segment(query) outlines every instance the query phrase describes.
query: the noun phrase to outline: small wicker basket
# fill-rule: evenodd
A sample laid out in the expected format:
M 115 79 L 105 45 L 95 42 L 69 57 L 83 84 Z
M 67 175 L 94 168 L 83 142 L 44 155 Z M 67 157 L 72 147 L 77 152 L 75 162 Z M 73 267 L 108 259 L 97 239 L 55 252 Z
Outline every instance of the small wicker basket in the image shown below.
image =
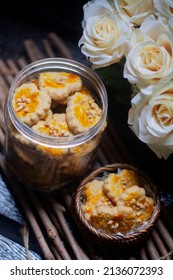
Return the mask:
M 77 189 L 74 196 L 74 205 L 76 214 L 77 222 L 79 229 L 88 237 L 92 240 L 101 245 L 112 246 L 118 246 L 123 249 L 130 246 L 143 244 L 143 241 L 146 240 L 158 221 L 160 215 L 161 205 L 160 196 L 155 185 L 148 176 L 136 167 L 128 164 L 122 163 L 113 163 L 115 164 L 106 165 L 97 169 L 89 174 L 80 184 Z M 95 179 L 97 179 L 101 177 L 105 177 L 105 173 L 107 174 L 111 172 L 116 172 L 123 169 L 133 170 L 139 177 L 143 183 L 145 189 L 149 196 L 153 198 L 154 202 L 154 210 L 149 220 L 138 227 L 132 232 L 123 235 L 121 234 L 109 234 L 99 230 L 93 227 L 86 219 L 83 212 L 83 192 L 85 184 Z

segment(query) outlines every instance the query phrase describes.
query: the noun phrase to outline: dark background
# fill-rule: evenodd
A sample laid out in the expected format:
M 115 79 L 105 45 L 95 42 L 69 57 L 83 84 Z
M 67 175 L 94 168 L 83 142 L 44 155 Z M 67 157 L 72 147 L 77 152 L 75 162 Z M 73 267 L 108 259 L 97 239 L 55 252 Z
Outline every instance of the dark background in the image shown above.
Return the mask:
M 41 41 L 50 32 L 55 32 L 67 45 L 76 60 L 85 64 L 91 66 L 81 52 L 78 46 L 78 42 L 82 34 L 83 5 L 88 2 L 83 0 L 63 1 L 56 1 L 55 3 L 50 1 L 32 1 L 19 3 L 18 5 L 18 1 L 14 3 L 3 3 L 4 7 L 0 9 L 0 60 L 6 60 L 11 57 L 16 62 L 24 53 L 23 41 L 28 38 L 34 40 L 39 47 Z M 127 125 L 128 107 L 117 101 L 109 86 L 107 86 L 109 104 L 108 109 L 112 123 L 122 142 L 122 144 L 131 156 L 133 160 L 133 164 L 139 167 L 149 175 L 156 184 L 160 192 L 162 201 L 167 208 L 173 213 L 173 185 L 172 181 L 173 159 L 172 155 L 166 160 L 157 158 L 155 154 L 131 132 Z M 0 186 L 4 192 L 5 209 L 0 216 L 0 234 L 9 238 L 8 245 L 11 246 L 11 251 L 6 252 L 6 246 L 2 251 L 6 255 L 0 254 L 0 259 L 7 258 L 7 259 L 14 258 L 12 253 L 17 245 L 11 244 L 11 240 L 22 244 L 19 231 L 20 227 L 20 219 L 17 217 L 17 223 L 12 220 L 14 217 L 14 211 L 9 211 L 9 203 L 12 203 L 12 199 L 7 197 L 9 195 L 1 185 Z M 31 249 L 40 253 L 37 243 L 31 234 Z M 0 241 L 1 247 L 7 244 L 7 239 L 4 242 Z M 18 252 L 17 258 L 23 256 Z M 2 201 L 3 208 L 4 205 Z
M 53 31 L 59 35 L 65 42 L 72 52 L 76 60 L 81 62 L 87 64 L 86 58 L 82 55 L 78 46 L 78 42 L 82 34 L 83 5 L 88 1 L 58 1 L 54 3 L 50 1 L 34 1 L 32 0 L 28 2 L 22 2 L 22 4 L 4 3 L 4 8 L 0 10 L 0 59 L 5 60 L 9 58 L 16 60 L 23 54 L 23 40 L 29 38 L 34 39 L 39 46 L 40 39 L 44 38 L 45 34 Z M 162 199 L 167 207 L 172 211 L 173 207 L 173 185 L 172 180 L 173 158 L 172 154 L 167 160 L 157 158 L 155 154 L 143 143 L 137 139 L 135 135 L 131 132 L 127 126 L 127 116 L 129 108 L 116 101 L 113 95 L 108 92 L 109 100 L 109 113 L 116 129 L 119 133 L 123 143 L 133 158 L 133 163 L 141 168 L 149 174 L 157 185 L 161 193 Z
M 73 42 L 73 44 L 77 46 L 77 43 L 81 35 L 82 31 L 81 23 L 83 16 L 83 6 L 87 1 L 80 0 L 66 1 L 55 1 L 58 2 L 54 4 L 50 1 L 34 1 L 32 0 L 28 2 L 22 2 L 22 5 L 11 3 L 4 3 L 4 7 L 0 11 L 0 58 L 8 58 L 9 56 L 15 58 L 21 54 L 22 50 L 22 41 L 27 38 L 33 38 L 36 40 L 41 38 L 47 32 L 53 31 L 57 32 L 59 36 L 64 38 L 65 40 Z

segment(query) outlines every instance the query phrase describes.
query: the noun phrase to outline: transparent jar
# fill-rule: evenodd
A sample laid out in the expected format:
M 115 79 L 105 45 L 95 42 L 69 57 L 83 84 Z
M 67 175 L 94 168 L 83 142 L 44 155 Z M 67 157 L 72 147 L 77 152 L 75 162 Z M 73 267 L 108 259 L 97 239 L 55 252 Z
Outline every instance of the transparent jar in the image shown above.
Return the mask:
M 104 85 L 98 76 L 94 71 L 82 64 L 69 59 L 59 58 L 47 58 L 32 63 L 22 69 L 14 79 L 11 85 L 5 108 L 6 136 L 6 140 L 4 152 L 7 163 L 10 168 L 20 181 L 30 188 L 42 191 L 52 191 L 67 185 L 74 180 L 82 178 L 91 168 L 94 162 L 97 149 L 102 137 L 104 131 L 106 127 L 107 111 L 108 102 L 107 99 L 107 93 Z M 23 84 L 28 83 L 32 81 L 37 80 L 40 73 L 51 72 L 69 72 L 81 77 L 83 85 L 91 92 L 92 96 L 102 110 L 102 114 L 98 122 L 83 133 L 66 137 L 56 137 L 40 133 L 34 130 L 20 119 L 15 112 L 13 104 L 13 96 L 16 89 Z

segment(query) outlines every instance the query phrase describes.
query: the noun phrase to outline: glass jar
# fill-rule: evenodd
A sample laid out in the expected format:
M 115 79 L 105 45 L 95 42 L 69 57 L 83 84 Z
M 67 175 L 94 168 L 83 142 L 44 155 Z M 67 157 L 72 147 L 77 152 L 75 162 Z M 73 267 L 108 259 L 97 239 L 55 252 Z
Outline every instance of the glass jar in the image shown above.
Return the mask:
M 103 83 L 95 72 L 83 64 L 68 59 L 60 58 L 45 58 L 32 63 L 22 69 L 15 77 L 11 85 L 6 103 L 5 110 L 6 136 L 6 140 L 4 152 L 7 163 L 10 168 L 17 176 L 20 181 L 30 188 L 42 191 L 52 191 L 68 184 L 73 180 L 82 178 L 91 168 L 95 159 L 96 152 L 106 126 L 107 110 L 108 103 L 107 98 L 107 93 Z M 21 120 L 17 115 L 14 109 L 13 102 L 13 97 L 16 89 L 23 84 L 38 80 L 40 73 L 51 72 L 62 72 L 60 71 L 74 74 L 80 76 L 83 84 L 89 91 L 96 102 L 102 111 L 101 117 L 97 123 L 84 132 L 76 135 L 72 135 L 68 137 L 56 137 L 41 133 L 33 129 Z

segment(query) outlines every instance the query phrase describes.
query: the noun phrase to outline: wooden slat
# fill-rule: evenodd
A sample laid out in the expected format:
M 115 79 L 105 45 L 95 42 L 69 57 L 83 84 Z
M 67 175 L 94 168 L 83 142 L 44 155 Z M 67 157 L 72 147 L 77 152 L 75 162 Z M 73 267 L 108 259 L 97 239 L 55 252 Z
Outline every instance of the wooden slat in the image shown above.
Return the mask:
M 24 41 L 24 45 L 26 50 L 26 54 L 27 53 L 30 60 L 30 62 L 35 62 L 33 61 L 39 60 L 45 57 L 41 54 L 41 53 L 39 49 L 35 43 L 32 39 L 28 39 Z
M 146 249 L 147 248 L 143 247 L 139 250 L 139 253 L 140 259 L 145 260 L 149 259 L 148 258 L 146 253 Z
M 5 125 L 4 119 L 4 115 L 2 110 L 0 110 L 0 127 L 2 131 L 4 131 Z
M 163 238 L 165 241 L 167 245 L 172 252 L 173 248 L 173 238 L 168 230 L 165 226 L 163 221 L 160 219 L 158 223 L 158 229 L 160 233 L 163 237 Z
M 12 59 L 8 59 L 6 62 L 9 68 L 9 72 L 13 75 L 18 75 L 16 74 L 20 71 L 19 70 L 17 66 Z
M 53 51 L 52 47 L 48 39 L 44 39 L 43 42 L 44 47 L 47 54 L 47 57 L 52 58 L 50 57 L 55 57 L 56 56 L 54 52 Z
M 60 37 L 58 37 L 58 35 L 53 32 L 52 31 L 49 35 L 49 37 L 55 45 L 59 50 L 61 52 L 62 56 L 69 59 L 73 59 L 73 57 L 71 53 L 68 48 L 64 44 Z
M 149 259 L 154 260 L 160 259 L 160 256 L 157 250 L 157 249 L 154 244 L 152 239 L 150 238 L 149 238 L 146 243 L 146 249 L 148 253 L 149 257 Z
M 169 249 L 168 251 L 164 243 L 164 242 L 161 238 L 156 230 L 155 229 L 152 233 L 153 240 L 155 241 L 155 247 L 156 245 L 158 249 L 161 253 L 162 258 L 163 257 L 165 256 L 165 259 L 172 259 L 170 258 L 172 257 L 168 256 L 169 252 Z
M 27 62 L 25 58 L 24 57 L 20 57 L 17 62 L 17 64 L 18 64 L 20 69 L 25 68 L 23 67 L 27 66 L 28 63 Z
M 63 231 L 64 234 L 70 245 L 73 250 L 74 254 L 75 255 L 77 259 L 88 259 L 88 258 L 84 252 L 83 250 L 79 250 L 79 246 L 72 234 L 71 230 L 70 230 L 67 222 L 65 218 L 63 213 L 65 212 L 65 208 L 56 201 L 54 199 L 52 196 L 48 196 L 48 201 L 50 206 L 52 207 L 55 214 Z
M 7 93 L 8 95 L 9 87 L 7 83 L 4 79 L 2 75 L 0 73 L 0 105 L 2 108 L 2 100 L 6 99 Z
M 12 74 L 11 73 L 10 69 L 9 68 L 6 64 L 1 58 L 0 61 L 0 71 L 3 76 L 6 80 L 9 86 L 10 85 L 11 85 L 12 82 L 14 78 Z
M 4 148 L 1 148 L 4 146 L 5 136 L 3 131 L 0 127 L 0 150 Z
M 71 259 L 70 256 L 63 245 L 60 237 L 56 228 L 52 222 L 50 217 L 48 215 L 44 208 L 42 206 L 40 201 L 33 192 L 27 191 L 27 196 L 29 197 L 33 204 L 35 209 L 37 212 L 46 230 L 48 236 L 51 240 L 59 253 L 60 256 L 61 254 L 62 259 Z

